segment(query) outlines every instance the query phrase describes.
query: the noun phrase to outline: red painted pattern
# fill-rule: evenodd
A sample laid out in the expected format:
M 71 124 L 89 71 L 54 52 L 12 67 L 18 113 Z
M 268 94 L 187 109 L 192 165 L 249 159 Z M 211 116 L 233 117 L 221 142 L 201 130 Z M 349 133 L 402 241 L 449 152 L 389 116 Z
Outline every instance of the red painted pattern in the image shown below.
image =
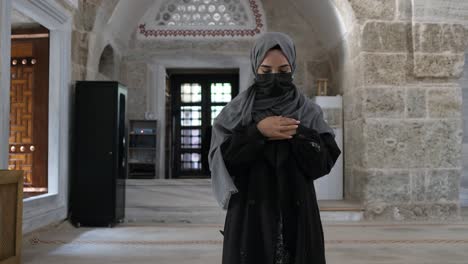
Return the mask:
M 254 29 L 215 29 L 211 30 L 207 29 L 190 30 L 180 29 L 169 30 L 155 29 L 146 29 L 146 24 L 139 24 L 139 33 L 147 37 L 153 36 L 156 37 L 166 37 L 181 36 L 185 37 L 196 36 L 201 36 L 205 37 L 208 36 L 215 37 L 220 36 L 224 37 L 247 36 L 253 36 L 260 33 L 263 26 L 262 21 L 262 15 L 259 10 L 258 6 L 255 0 L 249 0 L 251 9 L 254 15 L 256 24 Z
M 74 240 L 70 241 L 60 240 L 44 240 L 37 237 L 29 238 L 29 243 L 32 245 L 53 245 L 76 244 L 107 245 L 193 245 L 197 244 L 212 245 L 220 245 L 224 242 L 221 240 L 140 240 L 142 241 L 134 240 Z M 325 244 L 468 244 L 468 239 L 378 239 L 362 240 L 354 239 L 348 240 L 325 240 Z

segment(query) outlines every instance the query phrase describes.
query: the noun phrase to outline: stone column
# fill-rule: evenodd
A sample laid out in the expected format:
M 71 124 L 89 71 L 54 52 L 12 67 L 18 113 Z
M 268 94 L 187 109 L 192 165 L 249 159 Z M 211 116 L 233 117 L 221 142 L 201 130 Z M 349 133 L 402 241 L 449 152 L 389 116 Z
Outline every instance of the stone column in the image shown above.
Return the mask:
M 430 23 L 414 22 L 411 0 L 350 0 L 360 25 L 361 49 L 359 56 L 363 82 L 360 88 L 362 125 L 362 140 L 357 140 L 363 153 L 360 166 L 353 166 L 354 191 L 363 203 L 365 210 L 365 218 L 379 220 L 401 220 L 458 219 L 460 214 L 459 199 L 459 182 L 461 171 L 461 147 L 462 131 L 461 108 L 461 91 L 456 81 L 460 76 L 464 61 L 463 57 L 466 35 L 464 28 L 458 24 Z

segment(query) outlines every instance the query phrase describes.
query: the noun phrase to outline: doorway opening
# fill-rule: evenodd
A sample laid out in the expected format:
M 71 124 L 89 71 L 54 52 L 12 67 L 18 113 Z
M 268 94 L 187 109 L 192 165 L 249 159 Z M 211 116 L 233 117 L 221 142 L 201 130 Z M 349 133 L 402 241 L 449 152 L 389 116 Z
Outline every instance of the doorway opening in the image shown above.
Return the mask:
M 239 73 L 237 69 L 235 70 L 213 71 L 204 71 L 198 70 L 195 72 L 173 70 L 168 72 L 169 78 L 169 95 L 170 109 L 166 109 L 169 118 L 167 120 L 166 143 L 166 178 L 210 178 L 210 172 L 208 164 L 208 154 L 210 146 L 212 125 L 215 118 L 226 104 L 230 102 L 239 92 Z
M 10 92 L 10 118 L 8 170 L 24 170 L 24 198 L 30 197 L 48 193 L 48 158 L 49 96 L 49 30 L 40 24 L 35 22 L 16 10 L 13 10 L 12 15 Z

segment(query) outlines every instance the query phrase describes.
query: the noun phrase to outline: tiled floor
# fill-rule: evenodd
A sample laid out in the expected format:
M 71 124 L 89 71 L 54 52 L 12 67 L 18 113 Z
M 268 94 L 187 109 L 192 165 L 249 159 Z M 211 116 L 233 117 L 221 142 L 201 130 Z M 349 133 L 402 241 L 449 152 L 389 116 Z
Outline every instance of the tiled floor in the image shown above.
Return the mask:
M 23 263 L 72 264 L 134 263 L 181 264 L 221 264 L 222 236 L 219 231 L 223 226 L 225 213 L 217 207 L 206 184 L 198 180 L 193 182 L 169 182 L 150 184 L 142 182 L 130 182 L 127 191 L 127 222 L 112 228 L 75 228 L 66 222 L 34 232 L 25 236 L 23 242 Z M 323 220 L 326 248 L 327 264 L 373 264 L 377 263 L 388 264 L 468 264 L 468 208 L 462 208 L 463 220 L 459 222 L 443 223 L 393 223 L 354 221 L 333 221 Z M 343 203 L 322 203 L 321 208 L 336 208 L 343 207 Z M 356 204 L 345 204 L 342 209 L 352 211 L 356 209 Z M 322 216 L 333 212 L 321 211 Z
M 67 221 L 58 226 L 27 235 L 23 242 L 23 263 L 48 263 L 88 264 L 117 263 L 200 264 L 221 264 L 222 236 L 219 232 L 223 225 L 215 224 L 148 224 L 128 223 L 111 228 L 74 228 Z M 389 264 L 437 264 L 468 264 L 468 209 L 464 209 L 465 218 L 463 222 L 448 224 L 394 224 L 355 222 L 351 223 L 324 223 L 327 263 L 368 264 L 382 263 Z

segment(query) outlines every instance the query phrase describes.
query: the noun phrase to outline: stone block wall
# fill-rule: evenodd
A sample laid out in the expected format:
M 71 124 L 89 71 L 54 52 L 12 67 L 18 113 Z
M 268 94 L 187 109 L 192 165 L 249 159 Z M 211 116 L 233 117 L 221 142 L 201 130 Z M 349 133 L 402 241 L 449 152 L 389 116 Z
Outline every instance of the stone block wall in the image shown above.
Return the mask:
M 122 82 L 126 85 L 128 93 L 128 119 L 145 119 L 145 113 L 148 109 L 148 104 L 152 102 L 148 95 L 151 93 L 148 90 L 150 84 L 147 83 L 147 76 L 149 73 L 147 64 L 144 62 L 122 62 L 122 68 L 120 73 Z
M 465 53 L 465 63 L 464 67 L 463 74 L 459 81 L 462 90 L 463 104 L 463 112 L 462 110 L 463 118 L 463 134 L 464 132 L 463 141 L 463 148 L 462 152 L 463 160 L 463 169 L 461 183 L 461 198 L 462 206 L 468 206 L 468 50 Z
M 425 21 L 420 21 L 413 16 L 413 6 L 409 0 L 349 0 L 357 19 L 356 31 L 360 36 L 360 50 L 354 60 L 359 67 L 361 81 L 356 81 L 349 93 L 345 91 L 345 109 L 360 109 L 345 114 L 345 144 L 349 151 L 345 151 L 345 175 L 347 184 L 346 193 L 362 201 L 365 211 L 365 218 L 379 220 L 403 220 L 458 219 L 460 211 L 459 202 L 459 184 L 461 172 L 462 113 L 461 108 L 462 99 L 461 90 L 457 80 L 461 75 L 464 62 L 464 53 L 468 36 L 467 32 L 463 25 L 456 23 L 431 23 L 426 16 Z

